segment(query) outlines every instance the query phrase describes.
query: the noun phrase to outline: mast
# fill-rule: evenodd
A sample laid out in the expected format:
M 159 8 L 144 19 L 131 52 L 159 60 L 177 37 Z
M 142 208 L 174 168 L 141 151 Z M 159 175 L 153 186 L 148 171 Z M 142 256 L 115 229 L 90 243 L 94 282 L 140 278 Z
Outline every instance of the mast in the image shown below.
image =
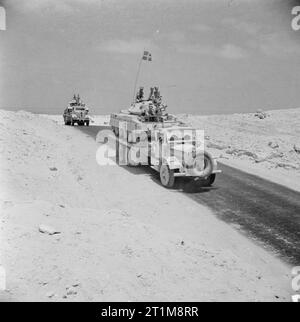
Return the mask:
M 142 62 L 143 58 L 143 56 L 142 56 L 139 61 L 137 72 L 135 80 L 133 94 L 132 103 L 134 103 L 136 91 L 137 84 L 140 72 Z

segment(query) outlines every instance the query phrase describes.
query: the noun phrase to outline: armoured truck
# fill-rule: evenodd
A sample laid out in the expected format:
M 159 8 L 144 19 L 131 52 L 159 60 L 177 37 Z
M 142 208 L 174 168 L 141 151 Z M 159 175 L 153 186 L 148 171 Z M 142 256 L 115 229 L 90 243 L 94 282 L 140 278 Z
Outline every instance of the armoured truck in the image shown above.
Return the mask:
M 84 125 L 89 126 L 90 120 L 90 118 L 88 114 L 89 110 L 86 106 L 81 100 L 79 96 L 80 95 L 74 95 L 73 100 L 69 102 L 68 106 L 64 111 L 63 116 L 65 125 L 70 125 L 74 126 L 77 123 L 78 126 Z
M 117 153 L 120 164 L 120 158 L 129 166 L 147 165 L 159 172 L 162 185 L 170 188 L 174 186 L 175 179 L 179 177 L 187 177 L 201 182 L 202 186 L 211 186 L 215 180 L 217 173 L 222 172 L 218 169 L 216 159 L 211 154 L 204 150 L 204 132 L 198 129 L 189 126 L 180 121 L 173 115 L 166 113 L 166 105 L 162 104 L 160 94 L 158 96 L 150 97 L 146 100 L 137 95 L 136 100 L 129 109 L 116 113 L 111 114 L 110 124 L 117 139 Z M 159 90 L 154 87 L 154 92 Z

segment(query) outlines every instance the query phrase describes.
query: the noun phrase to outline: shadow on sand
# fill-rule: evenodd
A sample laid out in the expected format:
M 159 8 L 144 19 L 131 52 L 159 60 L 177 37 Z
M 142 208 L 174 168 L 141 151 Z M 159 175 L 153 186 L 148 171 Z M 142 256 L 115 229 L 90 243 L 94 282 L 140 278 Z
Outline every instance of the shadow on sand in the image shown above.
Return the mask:
M 170 189 L 168 190 L 179 191 L 191 194 L 196 193 L 206 193 L 212 190 L 215 190 L 219 188 L 215 187 L 205 187 L 201 186 L 201 182 L 200 180 L 196 181 L 194 179 L 182 177 L 177 177 L 175 181 L 175 184 L 173 188 L 168 188 Z M 132 174 L 137 175 L 141 175 L 149 177 L 151 180 L 157 184 L 161 185 L 159 175 L 159 173 L 153 169 L 148 166 L 138 166 L 134 167 L 130 166 L 120 166 L 124 169 Z

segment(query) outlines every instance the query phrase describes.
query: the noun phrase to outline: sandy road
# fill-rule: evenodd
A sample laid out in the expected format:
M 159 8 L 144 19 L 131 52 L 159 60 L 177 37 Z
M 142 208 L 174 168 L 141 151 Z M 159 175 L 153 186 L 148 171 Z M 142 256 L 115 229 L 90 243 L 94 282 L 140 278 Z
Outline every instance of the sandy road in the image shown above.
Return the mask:
M 175 189 L 181 191 L 190 198 L 200 203 L 210 207 L 219 218 L 230 224 L 255 240 L 261 242 L 263 246 L 273 251 L 289 263 L 296 265 L 300 263 L 300 194 L 283 186 L 267 181 L 253 175 L 248 174 L 237 169 L 221 164 L 220 167 L 224 173 L 220 174 L 213 188 L 202 188 L 193 182 L 181 179 L 178 180 Z M 78 127 L 78 129 L 94 137 L 104 127 L 96 126 Z M 128 167 L 128 171 L 132 171 L 136 173 L 142 172 L 151 173 L 159 185 L 158 177 L 153 170 L 146 167 L 133 169 Z

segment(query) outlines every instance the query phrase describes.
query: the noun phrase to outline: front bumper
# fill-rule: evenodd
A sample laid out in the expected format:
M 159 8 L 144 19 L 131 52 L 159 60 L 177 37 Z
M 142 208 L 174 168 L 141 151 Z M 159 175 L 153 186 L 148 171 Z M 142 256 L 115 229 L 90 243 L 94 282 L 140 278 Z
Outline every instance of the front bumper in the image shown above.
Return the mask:
M 78 118 L 73 117 L 72 120 L 76 122 L 84 122 L 89 121 L 89 118 L 80 118 L 76 117 Z

